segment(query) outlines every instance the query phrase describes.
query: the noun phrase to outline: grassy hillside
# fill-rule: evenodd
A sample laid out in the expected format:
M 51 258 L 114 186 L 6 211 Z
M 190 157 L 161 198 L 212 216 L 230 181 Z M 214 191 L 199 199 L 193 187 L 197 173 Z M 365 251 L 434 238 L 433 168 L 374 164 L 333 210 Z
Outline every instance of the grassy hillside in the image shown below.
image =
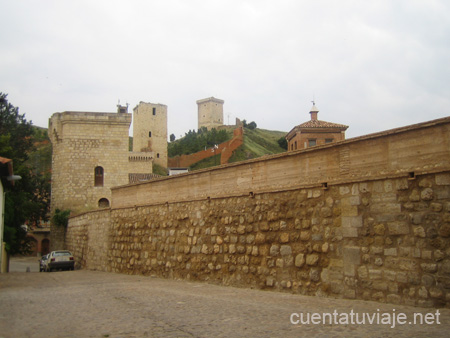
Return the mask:
M 266 155 L 281 153 L 287 150 L 280 147 L 277 141 L 286 135 L 286 132 L 274 131 L 262 129 L 251 129 L 245 128 L 244 133 L 244 144 L 235 151 L 229 161 L 229 163 L 237 162 L 260 157 Z M 190 168 L 191 171 L 211 167 L 220 164 L 220 157 L 218 154 L 215 159 L 214 157 L 205 159 L 192 165 Z
M 267 130 L 263 129 L 245 129 L 244 136 L 244 144 L 234 152 L 233 156 L 230 159 L 229 163 L 236 162 L 256 158 L 266 155 L 281 153 L 285 151 L 285 149 L 281 148 L 277 142 L 280 138 L 285 136 L 287 134 L 284 132 Z

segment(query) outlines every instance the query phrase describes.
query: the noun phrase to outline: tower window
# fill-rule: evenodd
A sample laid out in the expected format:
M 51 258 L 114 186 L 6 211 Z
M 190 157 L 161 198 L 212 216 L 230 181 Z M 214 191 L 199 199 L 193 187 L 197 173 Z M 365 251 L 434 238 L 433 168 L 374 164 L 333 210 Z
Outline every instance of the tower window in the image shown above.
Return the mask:
M 332 143 L 333 142 L 333 138 L 327 138 L 326 140 L 325 138 L 325 143 Z
M 153 136 L 152 135 L 150 130 L 149 133 L 149 137 Z
M 104 184 L 104 171 L 102 167 L 101 166 L 97 166 L 95 169 L 95 177 L 94 186 L 97 187 L 102 187 Z
M 152 114 L 155 115 L 156 115 L 156 109 L 154 106 L 152 109 Z
M 308 145 L 309 147 L 316 146 L 317 142 L 316 144 L 316 139 L 309 139 L 308 141 Z
M 157 158 L 160 158 L 160 154 L 158 152 L 157 154 Z

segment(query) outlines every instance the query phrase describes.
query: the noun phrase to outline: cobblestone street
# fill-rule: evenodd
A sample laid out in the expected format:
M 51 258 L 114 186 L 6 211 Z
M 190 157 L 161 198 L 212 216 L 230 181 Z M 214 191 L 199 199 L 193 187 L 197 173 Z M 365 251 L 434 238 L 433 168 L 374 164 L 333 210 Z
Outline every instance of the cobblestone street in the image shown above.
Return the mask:
M 292 317 L 295 325 L 291 323 L 291 313 L 306 315 L 328 313 L 349 314 L 352 309 L 354 313 L 374 315 L 405 313 L 407 320 L 412 320 L 416 311 L 433 317 L 437 309 L 425 309 L 370 302 L 300 296 L 284 293 L 226 287 L 195 282 L 167 280 L 157 278 L 80 270 L 76 271 L 45 273 L 34 272 L 13 272 L 0 275 L 0 337 L 10 338 L 17 337 L 302 337 L 447 337 L 450 330 L 450 309 L 439 309 L 439 324 L 399 325 L 393 328 L 388 325 L 367 323 L 363 325 L 351 324 L 313 324 L 311 319 L 310 324 L 301 325 L 298 314 Z M 17 271 L 17 266 L 26 269 L 25 264 L 11 266 Z M 37 260 L 33 258 L 29 263 L 37 265 Z

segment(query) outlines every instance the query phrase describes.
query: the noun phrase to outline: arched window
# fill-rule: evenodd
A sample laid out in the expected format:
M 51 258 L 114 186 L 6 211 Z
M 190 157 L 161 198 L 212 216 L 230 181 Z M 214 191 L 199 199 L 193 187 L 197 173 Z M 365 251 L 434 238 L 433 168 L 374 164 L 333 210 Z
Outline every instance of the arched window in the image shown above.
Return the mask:
M 95 187 L 101 187 L 103 186 L 104 178 L 104 171 L 102 167 L 100 166 L 99 166 L 95 168 L 95 184 L 94 182 Z
M 98 207 L 101 208 L 108 208 L 109 206 L 109 200 L 105 198 L 101 198 L 98 202 Z

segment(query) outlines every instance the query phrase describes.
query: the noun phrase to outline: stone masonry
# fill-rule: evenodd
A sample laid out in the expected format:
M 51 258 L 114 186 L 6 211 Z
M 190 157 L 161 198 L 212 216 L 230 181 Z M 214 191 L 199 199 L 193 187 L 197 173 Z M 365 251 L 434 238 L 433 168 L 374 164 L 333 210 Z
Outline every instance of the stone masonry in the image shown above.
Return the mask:
M 450 306 L 450 172 L 420 176 L 414 179 L 402 178 L 339 185 L 326 189 L 316 188 L 178 203 L 174 203 L 89 213 L 73 218 L 67 236 L 67 248 L 74 252 L 78 264 L 91 269 L 206 281 L 230 285 L 272 289 L 310 295 L 357 299 L 421 306 Z
M 111 209 L 85 213 L 71 218 L 66 235 L 66 247 L 74 253 L 77 264 L 90 269 L 214 282 L 222 284 L 278 290 L 310 295 L 367 300 L 421 306 L 450 307 L 450 122 L 449 118 L 316 148 L 197 172 L 113 189 Z

